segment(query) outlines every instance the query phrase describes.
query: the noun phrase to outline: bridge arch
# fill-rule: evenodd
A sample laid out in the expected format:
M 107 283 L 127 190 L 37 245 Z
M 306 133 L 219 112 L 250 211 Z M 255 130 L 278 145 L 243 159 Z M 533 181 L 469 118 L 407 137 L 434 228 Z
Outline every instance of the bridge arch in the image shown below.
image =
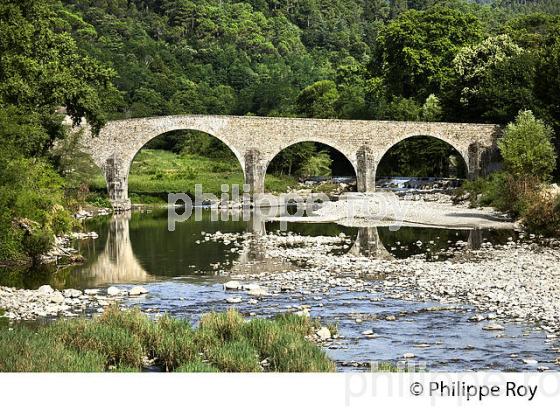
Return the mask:
M 355 176 L 357 172 L 357 166 L 355 158 L 352 158 L 356 155 L 345 153 L 343 147 L 337 146 L 338 144 L 332 142 L 326 142 L 319 138 L 302 138 L 301 141 L 293 142 L 289 144 L 285 145 L 281 148 L 270 152 L 265 158 L 264 163 L 264 170 L 265 174 L 267 173 L 271 164 L 282 152 L 299 144 L 303 144 L 308 142 L 316 144 L 334 151 L 339 154 L 350 164 Z
M 110 155 L 96 155 L 103 160 L 98 165 L 103 169 L 110 199 L 116 209 L 126 209 L 130 207 L 128 184 L 131 167 L 134 159 L 142 149 L 151 141 L 163 135 L 179 131 L 194 131 L 206 134 L 222 142 L 234 155 L 238 161 L 245 176 L 245 158 L 236 145 L 228 137 L 227 133 L 221 132 L 222 127 L 219 121 L 200 121 L 205 117 L 193 116 L 166 117 L 148 118 L 137 119 L 142 123 L 137 125 L 126 120 L 110 122 L 102 131 L 100 138 L 117 137 L 120 141 Z
M 374 174 L 374 184 L 380 176 L 378 172 L 383 160 L 391 150 L 396 148 L 400 144 L 407 141 L 410 141 L 417 138 L 427 138 L 436 140 L 444 143 L 458 153 L 465 166 L 467 176 L 470 172 L 471 160 L 469 156 L 469 148 L 458 144 L 454 140 L 444 136 L 435 134 L 411 133 L 406 135 L 402 138 L 388 146 L 384 147 L 384 149 L 379 152 L 379 155 L 376 159 Z

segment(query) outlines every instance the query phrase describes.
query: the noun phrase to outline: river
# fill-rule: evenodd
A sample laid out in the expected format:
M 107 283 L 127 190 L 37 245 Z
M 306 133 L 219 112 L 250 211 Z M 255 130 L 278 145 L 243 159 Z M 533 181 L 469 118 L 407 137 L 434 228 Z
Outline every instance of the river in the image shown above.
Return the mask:
M 119 285 L 143 284 L 151 293 L 143 297 L 126 300 L 126 304 L 139 306 L 147 312 L 168 312 L 195 322 L 200 315 L 211 310 L 223 310 L 233 307 L 226 300 L 232 294 L 224 291 L 221 284 L 229 280 L 231 272 L 288 270 L 293 267 L 282 261 L 266 259 L 260 250 L 249 241 L 241 248 L 234 242 L 205 240 L 212 233 L 274 232 L 280 227 L 277 222 L 212 221 L 210 211 L 204 211 L 202 221 L 189 220 L 177 224 L 175 232 L 167 231 L 167 210 L 155 209 L 130 214 L 95 218 L 86 222 L 86 229 L 99 233 L 99 238 L 79 241 L 75 245 L 87 259 L 86 264 L 58 270 L 47 269 L 28 271 L 4 268 L 0 275 L 0 285 L 34 288 L 47 283 L 59 289 L 68 288 L 86 289 Z M 534 370 L 523 363 L 520 358 L 533 358 L 550 369 L 557 369 L 555 346 L 537 326 L 524 323 L 503 323 L 505 330 L 500 333 L 485 331 L 482 324 L 467 320 L 476 313 L 472 306 L 443 306 L 436 302 L 419 302 L 389 298 L 381 292 L 374 294 L 334 288 L 322 297 L 298 292 L 277 293 L 261 299 L 257 305 L 246 299 L 233 306 L 248 316 L 266 317 L 304 305 L 313 306 L 312 316 L 319 316 L 323 323 L 337 323 L 341 337 L 326 345 L 327 352 L 341 371 L 365 370 L 367 363 L 374 361 L 401 362 L 404 354 L 414 354 L 414 363 L 433 371 L 509 370 L 513 371 Z M 368 252 L 369 257 L 392 258 L 426 257 L 436 263 L 445 258 L 446 251 L 459 242 L 475 248 L 481 242 L 504 243 L 516 235 L 513 231 L 484 230 L 480 231 L 427 228 L 402 228 L 393 232 L 388 227 L 348 228 L 331 223 L 325 224 L 289 223 L 288 231 L 301 235 L 345 238 L 332 251 L 333 255 L 350 252 Z M 374 235 L 377 242 L 375 249 L 364 249 L 363 240 Z M 373 329 L 378 337 L 368 338 L 361 334 L 364 329 Z M 383 277 L 371 277 L 372 282 L 383 281 Z M 386 320 L 394 315 L 398 320 Z

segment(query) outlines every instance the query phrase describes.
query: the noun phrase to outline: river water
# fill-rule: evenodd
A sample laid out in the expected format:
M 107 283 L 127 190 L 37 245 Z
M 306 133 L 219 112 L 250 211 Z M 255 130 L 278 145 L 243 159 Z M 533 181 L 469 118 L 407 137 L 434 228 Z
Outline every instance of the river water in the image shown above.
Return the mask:
M 94 288 L 118 285 L 143 284 L 149 291 L 149 295 L 125 301 L 130 305 L 138 305 L 148 312 L 168 312 L 195 322 L 200 315 L 208 311 L 224 310 L 233 307 L 225 300 L 233 295 L 224 291 L 221 284 L 227 281 L 230 272 L 284 270 L 292 268 L 278 261 L 269 261 L 249 246 L 241 249 L 226 241 L 204 241 L 205 235 L 217 232 L 236 233 L 259 230 L 261 234 L 276 231 L 280 226 L 275 222 L 212 221 L 210 212 L 204 212 L 201 221 L 190 220 L 177 224 L 174 232 L 167 230 L 167 210 L 152 210 L 123 215 L 95 218 L 87 222 L 86 228 L 99 233 L 99 238 L 75 242 L 87 261 L 84 265 L 54 271 L 49 269 L 26 272 L 5 269 L 0 275 L 0 285 L 33 288 L 48 283 L 57 288 Z M 348 291 L 335 288 L 322 298 L 299 293 L 279 293 L 264 298 L 257 304 L 249 304 L 247 299 L 233 306 L 246 315 L 269 317 L 299 305 L 312 305 L 312 316 L 319 316 L 323 323 L 337 323 L 341 337 L 324 348 L 342 371 L 364 370 L 366 363 L 381 361 L 401 362 L 405 353 L 414 353 L 413 362 L 433 371 L 510 370 L 519 371 L 537 369 L 522 362 L 522 358 L 534 358 L 543 366 L 556 370 L 557 348 L 537 326 L 524 323 L 504 323 L 505 332 L 490 332 L 482 329 L 483 324 L 467 321 L 477 312 L 470 306 L 445 307 L 436 302 L 419 302 L 386 298 L 383 293 L 374 294 Z M 427 228 L 402 228 L 394 232 L 386 228 L 347 228 L 332 224 L 314 224 L 288 223 L 288 231 L 309 236 L 339 236 L 342 232 L 347 239 L 333 251 L 333 255 L 353 251 L 366 233 L 375 232 L 381 244 L 369 257 L 407 258 L 411 256 L 431 258 L 434 264 L 445 257 L 445 251 L 460 241 L 475 247 L 483 240 L 498 244 L 506 242 L 516 234 L 511 231 L 476 231 Z M 370 339 L 362 335 L 363 329 L 373 329 L 378 336 Z M 398 319 L 393 321 L 384 319 L 393 315 Z M 355 321 L 357 317 L 364 318 L 360 324 Z

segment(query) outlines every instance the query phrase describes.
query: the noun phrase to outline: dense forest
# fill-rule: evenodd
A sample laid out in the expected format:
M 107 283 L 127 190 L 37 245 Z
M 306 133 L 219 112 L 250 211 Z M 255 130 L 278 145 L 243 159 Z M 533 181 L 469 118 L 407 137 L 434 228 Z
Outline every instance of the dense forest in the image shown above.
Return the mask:
M 104 118 L 115 118 L 188 113 L 318 117 L 325 118 L 489 122 L 508 123 L 522 109 L 528 109 L 560 130 L 559 18 L 560 2 L 551 1 L 373 0 L 203 0 L 199 1 L 179 0 L 74 0 L 56 6 L 62 28 L 72 34 L 80 50 L 111 68 L 115 74 L 112 81 L 118 92 L 104 96 Z M 287 150 L 276 163 L 284 164 L 286 173 L 298 153 Z M 434 140 L 432 150 L 452 154 L 450 148 Z M 385 166 L 381 174 L 388 174 L 395 170 Z M 410 150 L 405 141 L 399 152 Z M 430 156 L 424 154 L 424 162 L 429 162 Z
M 61 173 L 61 158 L 51 150 L 55 141 L 64 139 L 67 133 L 61 123 L 61 106 L 78 123 L 84 116 L 96 130 L 109 119 L 184 113 L 199 113 L 361 119 L 491 122 L 505 124 L 513 120 L 520 110 L 530 110 L 558 133 L 560 129 L 560 1 L 554 0 L 207 0 L 1 0 L 0 5 L 0 180 L 0 258 L 21 253 L 22 247 L 41 249 L 51 234 L 66 230 L 71 222 L 61 203 L 70 208 L 78 200 L 67 193 L 74 187 Z M 44 235 L 22 233 L 14 221 L 29 228 L 23 219 L 35 222 Z M 298 153 L 287 150 L 284 162 L 290 166 Z

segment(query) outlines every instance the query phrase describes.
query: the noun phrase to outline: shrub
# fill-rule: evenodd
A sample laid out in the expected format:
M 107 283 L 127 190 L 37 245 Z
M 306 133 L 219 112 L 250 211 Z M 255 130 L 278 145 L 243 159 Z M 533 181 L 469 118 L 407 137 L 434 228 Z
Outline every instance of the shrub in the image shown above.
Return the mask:
M 26 254 L 34 260 L 38 260 L 40 256 L 44 254 L 50 250 L 54 243 L 54 237 L 52 232 L 47 229 L 38 228 L 28 233 L 23 236 L 22 244 L 24 248 Z
M 533 199 L 527 209 L 523 216 L 523 223 L 528 230 L 532 232 L 542 234 L 546 236 L 560 236 L 560 195 L 553 197 L 541 194 L 533 195 Z
M 156 327 L 156 333 L 153 347 L 154 353 L 163 367 L 168 371 L 174 370 L 182 365 L 194 360 L 197 356 L 197 351 L 194 340 L 194 332 L 189 323 L 183 320 L 173 318 L 169 315 L 165 315 L 158 320 Z
M 219 369 L 215 367 L 208 363 L 202 361 L 202 360 L 198 359 L 187 363 L 174 370 L 177 372 L 196 373 L 200 373 L 219 372 Z
M 192 329 L 188 322 L 165 315 L 154 322 L 136 309 L 122 311 L 116 306 L 111 306 L 99 317 L 90 320 L 84 319 L 62 320 L 41 328 L 35 333 L 20 325 L 13 333 L 0 323 L 0 371 L 115 371 L 120 372 L 137 371 L 141 368 L 144 358 L 155 359 L 164 371 L 199 372 L 254 372 L 263 371 L 262 360 L 267 359 L 270 371 L 299 372 L 334 371 L 334 365 L 320 348 L 306 338 L 316 329 L 316 321 L 293 315 L 281 315 L 273 320 L 257 319 L 246 322 L 238 312 L 232 310 L 221 313 L 211 313 L 203 316 L 198 329 Z
M 503 137 L 497 142 L 504 162 L 505 169 L 515 177 L 519 178 L 534 177 L 541 181 L 545 181 L 549 179 L 551 174 L 555 167 L 556 159 L 556 155 L 554 147 L 552 143 L 553 132 L 551 128 L 545 125 L 543 121 L 536 119 L 531 111 L 520 111 L 514 122 L 507 125 Z
M 466 181 L 463 187 L 470 195 L 471 206 L 491 206 L 503 212 L 509 212 L 515 216 L 522 215 L 526 210 L 531 198 L 539 188 L 539 183 L 537 179 L 533 177 L 517 178 L 506 172 L 496 172 L 486 178 L 482 178 L 472 181 Z
M 204 354 L 211 363 L 222 371 L 227 372 L 257 372 L 262 370 L 259 358 L 259 352 L 245 338 L 240 340 L 230 341 L 216 344 L 204 347 Z
M 244 322 L 243 317 L 236 311 L 231 309 L 224 313 L 209 313 L 202 316 L 200 322 L 200 330 L 206 333 L 207 335 L 215 337 L 221 341 L 229 341 L 237 338 L 240 336 L 241 326 Z

